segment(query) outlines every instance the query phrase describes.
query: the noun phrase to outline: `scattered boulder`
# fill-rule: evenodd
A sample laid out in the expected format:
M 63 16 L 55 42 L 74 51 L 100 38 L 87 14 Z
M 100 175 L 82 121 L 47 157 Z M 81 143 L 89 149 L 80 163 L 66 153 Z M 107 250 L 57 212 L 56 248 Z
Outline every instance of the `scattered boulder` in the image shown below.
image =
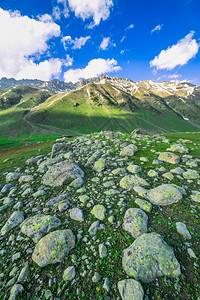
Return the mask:
M 147 195 L 149 200 L 152 204 L 159 205 L 163 205 L 163 206 L 172 204 L 178 202 L 181 198 L 182 200 L 182 195 L 180 191 L 175 187 L 172 185 L 168 184 L 164 184 L 150 190 Z
M 40 267 L 44 267 L 49 264 L 54 264 L 58 262 L 61 262 L 64 257 L 69 254 L 69 253 L 75 246 L 75 237 L 71 230 L 69 229 L 65 229 L 67 230 L 59 230 L 52 232 L 48 234 L 39 241 L 35 247 L 32 257 L 33 261 L 39 265 Z
M 177 155 L 173 153 L 169 152 L 164 152 L 160 153 L 160 154 L 158 158 L 158 160 L 173 164 L 178 164 L 180 161 L 180 157 Z
M 78 208 L 74 208 L 70 210 L 70 218 L 76 221 L 83 222 L 84 220 L 84 216 L 82 210 Z
M 143 210 L 136 208 L 131 208 L 127 210 L 124 217 L 123 225 L 123 229 L 131 233 L 131 235 L 135 238 L 136 238 L 144 233 L 148 232 L 147 231 L 147 227 L 148 217 Z
M 1 235 L 4 235 L 12 229 L 20 224 L 24 221 L 24 213 L 21 211 L 16 211 L 12 213 L 12 214 L 5 224 L 2 228 L 1 231 Z
M 142 300 L 144 296 L 144 292 L 142 287 L 140 283 L 137 281 L 133 279 L 124 279 L 126 280 L 119 281 L 118 284 L 118 289 L 121 296 L 122 300 Z
M 60 186 L 65 184 L 69 184 L 71 182 L 75 179 L 80 177 L 84 177 L 84 173 L 78 165 L 74 163 L 65 161 L 66 162 L 60 162 L 51 166 L 45 174 L 42 179 L 42 183 L 45 185 L 52 186 Z
M 155 233 L 147 233 L 137 238 L 128 248 L 123 251 L 123 255 L 122 264 L 123 268 L 128 275 L 133 277 L 138 280 L 144 283 L 149 283 L 153 281 L 157 277 L 165 275 L 170 276 L 176 276 L 181 274 L 180 266 L 174 254 L 172 249 L 167 245 L 159 234 Z
M 190 197 L 191 197 L 193 201 L 200 203 L 200 192 L 198 191 L 192 191 L 192 193 Z
M 132 144 L 130 145 L 129 145 L 123 148 L 120 153 L 121 156 L 133 156 L 138 150 L 137 146 L 133 144 Z
M 196 170 L 190 169 L 187 170 L 187 171 L 183 173 L 183 177 L 188 180 L 199 179 L 200 178 L 199 174 Z
M 169 151 L 183 153 L 189 153 L 189 149 L 181 144 L 175 144 L 173 145 L 169 148 L 166 150 Z
M 21 225 L 21 232 L 29 237 L 30 237 L 34 239 L 35 235 L 39 236 L 40 238 L 45 234 L 49 232 L 50 230 L 55 228 L 61 225 L 61 221 L 57 218 L 55 216 L 38 214 L 32 217 L 30 217 L 24 220 L 24 221 Z M 37 239 L 36 237 L 36 241 L 37 243 Z

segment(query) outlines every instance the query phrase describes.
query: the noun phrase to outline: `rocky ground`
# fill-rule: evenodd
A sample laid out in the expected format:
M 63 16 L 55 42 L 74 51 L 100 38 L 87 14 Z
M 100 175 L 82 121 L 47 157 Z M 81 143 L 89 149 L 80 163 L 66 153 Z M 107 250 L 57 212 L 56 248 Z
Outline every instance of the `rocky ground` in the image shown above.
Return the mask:
M 83 136 L 69 140 L 65 138 L 59 140 L 54 144 L 51 152 L 44 155 L 38 149 L 35 155 L 17 166 L 12 157 L 3 161 L 2 168 L 0 190 L 0 299 L 107 299 L 122 299 L 126 300 L 153 299 L 200 299 L 200 271 L 199 267 L 200 231 L 199 215 L 200 201 L 200 160 L 198 156 L 199 144 L 186 140 L 178 140 L 174 143 L 160 135 L 149 136 L 133 133 L 129 135 L 118 132 L 102 132 Z

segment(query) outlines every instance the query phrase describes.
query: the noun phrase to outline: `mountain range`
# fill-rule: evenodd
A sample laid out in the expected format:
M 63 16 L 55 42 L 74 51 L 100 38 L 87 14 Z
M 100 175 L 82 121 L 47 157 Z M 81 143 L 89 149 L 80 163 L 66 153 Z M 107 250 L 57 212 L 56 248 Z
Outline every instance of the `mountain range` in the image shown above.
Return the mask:
M 116 78 L 103 75 L 99 78 L 83 79 L 76 84 L 60 82 L 56 79 L 46 82 L 35 80 L 23 80 L 17 81 L 13 79 L 1 78 L 0 83 L 0 134 L 12 135 L 31 134 L 35 133 L 41 135 L 50 133 L 65 134 L 72 134 L 85 133 L 104 130 L 110 130 L 126 132 L 130 132 L 137 127 L 148 133 L 165 132 L 188 132 L 199 131 L 200 125 L 200 87 L 191 84 L 186 82 L 179 83 L 173 82 L 154 82 L 150 80 L 137 82 L 129 79 Z

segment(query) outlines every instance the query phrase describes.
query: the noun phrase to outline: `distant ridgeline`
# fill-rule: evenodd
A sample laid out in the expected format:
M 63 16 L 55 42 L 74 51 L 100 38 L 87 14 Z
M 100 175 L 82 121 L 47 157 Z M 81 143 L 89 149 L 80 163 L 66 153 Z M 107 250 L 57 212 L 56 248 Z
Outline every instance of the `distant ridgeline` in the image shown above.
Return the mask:
M 163 82 L 154 82 L 150 80 L 137 82 L 129 79 L 113 78 L 103 74 L 100 78 L 83 79 L 75 84 L 62 82 L 56 79 L 46 82 L 38 80 L 19 80 L 3 78 L 0 81 L 0 134 L 12 135 L 29 134 L 37 134 L 41 135 L 54 133 L 71 135 L 73 132 L 80 133 L 87 133 L 97 131 L 107 130 L 127 132 L 131 132 L 136 128 L 154 133 L 179 132 L 190 132 L 199 131 L 200 125 L 200 87 L 187 83 Z

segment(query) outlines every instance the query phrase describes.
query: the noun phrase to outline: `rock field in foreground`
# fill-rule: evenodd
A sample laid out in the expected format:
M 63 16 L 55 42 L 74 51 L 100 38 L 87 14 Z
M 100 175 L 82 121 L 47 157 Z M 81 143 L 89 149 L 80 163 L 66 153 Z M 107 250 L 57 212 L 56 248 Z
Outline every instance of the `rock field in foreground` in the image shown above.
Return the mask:
M 175 143 L 160 135 L 149 136 L 133 133 L 129 135 L 118 132 L 100 132 L 71 139 L 63 138 L 54 144 L 52 152 L 42 155 L 37 150 L 35 156 L 28 159 L 25 163 L 13 168 L 11 158 L 8 172 L 1 173 L 0 193 L 0 299 L 49 299 L 53 300 L 70 299 L 134 300 L 145 299 L 200 299 L 199 255 L 200 247 L 200 224 L 199 220 L 200 196 L 200 160 L 193 153 L 200 145 L 187 140 L 177 140 Z

